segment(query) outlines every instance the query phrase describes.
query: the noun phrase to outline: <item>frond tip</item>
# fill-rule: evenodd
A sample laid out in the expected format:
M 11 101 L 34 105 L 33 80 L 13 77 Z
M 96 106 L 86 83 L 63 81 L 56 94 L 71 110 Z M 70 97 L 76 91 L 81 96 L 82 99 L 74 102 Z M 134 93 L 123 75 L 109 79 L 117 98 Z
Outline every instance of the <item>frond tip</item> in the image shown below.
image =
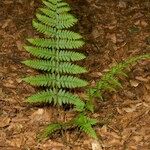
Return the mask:
M 102 92 L 107 91 L 116 91 L 116 88 L 121 88 L 122 86 L 120 82 L 118 80 L 119 76 L 123 76 L 127 77 L 126 72 L 125 74 L 125 70 L 131 65 L 134 65 L 136 63 L 140 60 L 146 59 L 150 59 L 150 54 L 143 54 L 145 55 L 135 56 L 137 57 L 132 57 L 124 61 L 117 64 L 111 68 L 110 69 L 109 71 L 105 73 L 103 77 L 98 81 L 95 88 L 93 89 L 94 91 L 92 94 L 93 98 L 94 97 L 100 96 L 101 98 Z

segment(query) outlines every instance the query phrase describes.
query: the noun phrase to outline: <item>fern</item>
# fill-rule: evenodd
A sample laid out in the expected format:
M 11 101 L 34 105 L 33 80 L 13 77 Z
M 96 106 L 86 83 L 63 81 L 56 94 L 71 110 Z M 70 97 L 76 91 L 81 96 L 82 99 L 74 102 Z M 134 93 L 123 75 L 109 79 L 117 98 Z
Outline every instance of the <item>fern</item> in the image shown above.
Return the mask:
M 132 65 L 138 61 L 141 60 L 150 58 L 150 54 L 144 54 L 146 55 L 136 56 L 138 57 L 133 57 L 127 60 L 116 65 L 109 70 L 102 78 L 102 79 L 97 82 L 97 85 L 104 85 L 106 86 L 101 86 L 101 89 L 96 86 L 97 87 L 93 88 L 89 87 L 86 100 L 87 100 L 85 104 L 84 102 L 83 105 L 80 105 L 80 102 L 73 105 L 77 106 L 78 110 L 82 111 L 84 112 L 80 113 L 74 118 L 70 121 L 62 123 L 53 123 L 49 125 L 48 126 L 45 130 L 43 134 L 47 136 L 44 137 L 47 137 L 54 133 L 56 131 L 62 130 L 66 130 L 71 128 L 78 127 L 79 129 L 95 139 L 97 139 L 98 138 L 94 129 L 93 128 L 94 125 L 102 125 L 107 123 L 108 122 L 107 118 L 106 121 L 98 121 L 98 120 L 87 117 L 84 113 L 85 111 L 85 109 L 90 111 L 93 112 L 94 112 L 94 108 L 93 101 L 94 103 L 94 98 L 98 96 L 99 92 L 101 97 L 104 91 L 112 90 L 115 90 L 116 87 L 120 87 L 121 85 L 119 82 L 117 77 L 120 75 L 128 76 L 123 71 L 129 67 L 129 65 Z M 47 96 L 50 96 L 49 93 L 45 92 L 47 93 L 41 93 L 41 97 L 45 99 L 46 101 Z M 72 101 L 68 100 L 67 104 L 68 103 L 71 103 Z M 110 81 L 110 79 L 113 79 L 113 81 Z M 111 86 L 112 87 L 107 87 L 107 86 Z M 33 100 L 34 102 L 34 98 L 33 96 Z M 76 100 L 75 100 L 76 102 L 78 101 Z
M 87 98 L 82 101 L 79 96 L 72 94 L 68 89 L 84 87 L 88 86 L 88 82 L 79 78 L 74 76 L 82 73 L 86 73 L 88 71 L 86 69 L 78 65 L 73 62 L 85 59 L 85 55 L 78 52 L 71 51 L 75 49 L 82 47 L 84 44 L 84 42 L 81 35 L 73 31 L 67 29 L 71 27 L 78 21 L 73 15 L 69 13 L 70 7 L 67 3 L 62 0 L 42 0 L 44 7 L 37 9 L 39 10 L 36 14 L 36 18 L 32 22 L 33 27 L 40 33 L 44 34 L 43 38 L 32 38 L 28 39 L 29 45 L 24 47 L 29 53 L 38 58 L 33 60 L 26 60 L 21 62 L 29 67 L 46 72 L 42 75 L 30 76 L 23 79 L 23 80 L 28 83 L 35 86 L 44 86 L 46 89 L 42 91 L 38 92 L 27 98 L 27 102 L 32 104 L 43 103 L 52 103 L 56 105 L 62 106 L 64 104 L 69 104 L 73 105 L 75 110 L 79 112 L 76 117 L 67 122 L 59 123 L 55 123 L 49 124 L 45 130 L 44 129 L 43 137 L 46 137 L 55 132 L 61 130 L 65 130 L 74 127 L 78 127 L 82 131 L 86 133 L 97 140 L 97 136 L 93 128 L 94 125 L 101 123 L 94 119 L 87 117 L 86 110 L 94 112 L 94 98 L 98 97 L 102 98 L 103 92 L 108 91 L 115 91 L 119 87 L 123 87 L 119 81 L 119 75 L 126 76 L 124 70 L 138 61 L 143 59 L 150 58 L 150 54 L 146 54 L 141 56 L 133 57 L 112 67 L 108 72 L 104 74 L 102 78 L 98 81 L 95 87 L 88 87 L 87 91 Z
M 92 88 L 90 88 L 89 92 L 88 92 L 90 96 L 90 97 L 94 98 L 92 97 L 98 97 L 102 98 L 102 93 L 106 91 L 116 91 L 116 88 L 120 87 L 121 89 L 122 87 L 122 86 L 118 79 L 119 75 L 127 77 L 127 74 L 125 72 L 125 68 L 126 70 L 129 66 L 134 64 L 140 60 L 147 59 L 149 59 L 150 58 L 150 54 L 144 54 L 144 55 L 133 57 L 129 58 L 129 59 L 117 64 L 111 68 L 110 69 L 107 73 L 105 73 L 101 79 L 97 82 L 96 87 Z
M 78 21 L 73 15 L 69 13 L 70 9 L 69 5 L 61 0 L 42 0 L 43 4 L 44 4 L 43 8 L 39 8 L 36 14 L 36 18 L 32 22 L 33 27 L 39 32 L 45 35 L 46 38 L 32 38 L 27 40 L 30 44 L 29 46 L 25 46 L 25 49 L 34 56 L 38 57 L 40 59 L 32 60 L 26 60 L 22 62 L 24 64 L 32 68 L 39 70 L 45 71 L 47 73 L 43 75 L 32 76 L 24 78 L 23 80 L 32 85 L 37 86 L 44 86 L 49 88 L 45 91 L 40 92 L 29 97 L 27 100 L 30 103 L 54 103 L 54 105 L 73 104 L 76 110 L 80 111 L 84 109 L 84 103 L 79 97 L 72 94 L 66 91 L 65 89 L 72 88 L 76 88 L 86 86 L 88 85 L 88 82 L 73 76 L 67 74 L 79 74 L 87 72 L 86 69 L 78 65 L 73 64 L 74 61 L 85 59 L 85 55 L 78 52 L 71 51 L 71 49 L 81 48 L 84 44 L 84 42 L 81 35 L 75 32 L 69 30 L 67 29 L 71 27 Z
M 84 132 L 90 136 L 95 139 L 97 139 L 97 136 L 93 128 L 92 127 L 92 126 L 97 124 L 98 121 L 96 119 L 92 119 L 88 117 L 82 113 L 81 113 L 78 115 L 73 119 L 67 122 L 63 123 L 53 123 L 48 125 L 45 129 L 43 133 L 43 137 L 47 137 L 52 134 L 56 131 L 63 129 L 64 130 L 69 129 L 75 127 L 79 127 L 80 130 Z

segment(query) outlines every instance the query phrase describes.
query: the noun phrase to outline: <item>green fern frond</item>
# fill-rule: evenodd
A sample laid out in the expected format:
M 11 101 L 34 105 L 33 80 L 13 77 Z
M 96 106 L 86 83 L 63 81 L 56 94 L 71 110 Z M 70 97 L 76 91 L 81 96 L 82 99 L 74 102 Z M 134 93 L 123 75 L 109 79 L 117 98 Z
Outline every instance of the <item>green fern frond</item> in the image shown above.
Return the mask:
M 77 116 L 74 120 L 75 125 L 77 125 L 80 129 L 81 130 L 88 134 L 90 136 L 96 139 L 97 139 L 97 136 L 93 128 L 92 129 L 92 125 L 94 125 L 98 122 L 97 121 L 96 119 L 92 119 L 88 117 L 83 114 L 81 114 Z
M 82 47 L 84 44 L 84 42 L 80 40 L 66 40 L 62 39 L 58 40 L 50 39 L 44 39 L 44 38 L 42 39 L 38 38 L 40 39 L 36 38 L 38 39 L 28 39 L 29 42 L 34 45 L 37 46 L 45 48 L 50 48 L 65 49 L 74 49 Z
M 61 129 L 62 127 L 62 125 L 58 123 L 54 123 L 49 125 L 45 128 L 45 129 L 41 137 L 44 138 L 46 138 L 53 133 Z
M 96 96 L 100 94 L 101 96 L 101 93 L 108 90 L 109 91 L 116 91 L 114 90 L 118 87 L 122 87 L 120 82 L 119 82 L 117 78 L 118 78 L 119 75 L 127 76 L 124 72 L 125 69 L 129 67 L 129 65 L 133 65 L 134 64 L 140 60 L 146 59 L 150 59 L 150 54 L 144 54 L 144 55 L 133 57 L 132 57 L 127 60 L 116 65 L 109 70 L 101 79 L 101 80 L 98 81 L 96 86 L 96 90 L 93 94 L 93 96 L 96 95 Z
M 85 81 L 76 77 L 64 75 L 64 76 L 57 75 L 53 74 L 52 75 L 46 74 L 48 75 L 42 75 L 32 76 L 22 79 L 28 83 L 32 84 L 30 85 L 41 86 L 48 86 L 62 88 L 60 87 L 66 88 L 70 88 L 83 87 L 88 85 L 88 82 Z
M 74 104 L 76 108 L 76 110 L 81 110 L 83 109 L 85 104 L 83 103 L 85 102 L 81 101 L 79 97 L 74 95 L 70 93 L 65 91 L 66 90 L 61 90 L 61 88 L 58 92 L 56 89 L 52 89 L 54 90 L 49 90 L 40 92 L 29 97 L 28 96 L 27 102 L 34 104 L 35 103 L 49 103 L 53 102 L 55 106 L 56 105 L 60 105 L 61 106 L 63 104 Z
M 77 65 L 72 64 L 67 62 L 58 62 L 54 61 L 42 60 L 25 60 L 27 61 L 23 61 L 22 63 L 32 68 L 46 71 L 50 71 L 52 73 L 56 72 L 57 73 L 64 73 L 75 74 L 79 74 L 87 72 L 88 71 L 84 68 Z
M 52 49 L 54 50 L 44 48 L 40 48 L 29 46 L 25 46 L 24 48 L 33 55 L 38 57 L 41 58 L 54 60 L 61 61 L 76 61 L 81 60 L 86 58 L 86 56 L 84 54 L 76 52 L 69 51 L 59 50 L 61 51 L 56 50 Z

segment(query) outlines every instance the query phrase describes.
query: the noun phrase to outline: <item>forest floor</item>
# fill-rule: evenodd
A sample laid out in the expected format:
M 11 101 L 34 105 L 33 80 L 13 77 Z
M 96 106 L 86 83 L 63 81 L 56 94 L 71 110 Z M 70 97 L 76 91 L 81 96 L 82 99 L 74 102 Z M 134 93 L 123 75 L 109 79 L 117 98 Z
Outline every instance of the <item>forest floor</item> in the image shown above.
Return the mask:
M 59 110 L 51 106 L 43 106 L 39 107 L 31 106 L 25 102 L 25 98 L 39 89 L 22 82 L 21 78 L 36 73 L 35 71 L 21 64 L 21 61 L 31 57 L 23 48 L 26 42 L 27 37 L 39 36 L 32 27 L 31 22 L 35 16 L 35 12 L 41 1 L 31 0 L 1 0 L 0 3 L 0 150 L 149 150 L 150 148 L 150 63 L 148 60 L 142 61 L 132 68 L 128 78 L 123 80 L 123 89 L 119 89 L 117 93 L 108 93 L 104 95 L 104 101 L 98 101 L 94 115 L 95 118 L 107 119 L 109 121 L 102 126 L 96 126 L 95 129 L 99 137 L 98 141 L 93 140 L 85 134 L 81 133 L 77 130 L 67 131 L 62 134 L 54 134 L 51 138 L 38 142 L 36 137 L 40 130 L 48 123 L 56 121 L 65 121 L 71 118 L 74 114 L 69 110 L 65 111 L 63 108 Z M 80 20 L 74 29 L 82 34 L 86 41 L 86 45 L 80 51 L 87 55 L 87 59 L 80 63 L 89 69 L 89 73 L 81 76 L 93 84 L 96 80 L 101 78 L 102 74 L 113 64 L 126 59 L 129 57 L 150 52 L 150 0 L 107 0 L 67 0 L 72 8 L 72 13 Z M 76 93 L 80 95 L 85 94 L 79 90 Z

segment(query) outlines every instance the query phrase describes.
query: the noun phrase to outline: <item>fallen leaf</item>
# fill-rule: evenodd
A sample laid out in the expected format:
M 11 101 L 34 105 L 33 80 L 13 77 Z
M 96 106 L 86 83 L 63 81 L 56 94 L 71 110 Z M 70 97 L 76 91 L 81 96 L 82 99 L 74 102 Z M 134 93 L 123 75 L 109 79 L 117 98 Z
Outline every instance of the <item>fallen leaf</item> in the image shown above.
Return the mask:
M 139 84 L 140 83 L 135 80 L 130 80 L 130 83 L 132 87 L 137 87 Z
M 5 20 L 4 25 L 3 23 L 2 29 L 7 28 L 5 27 L 9 26 L 9 23 L 13 20 L 9 19 L 6 19 L 8 20 Z
M 42 109 L 39 109 L 33 113 L 30 117 L 32 122 L 36 122 L 39 121 L 37 122 L 42 121 L 47 121 L 45 122 L 50 121 L 51 116 L 46 110 Z
M 120 0 L 118 6 L 118 7 L 122 8 L 126 8 L 126 2 L 125 2 L 122 0 Z
M 97 140 L 93 140 L 91 143 L 92 147 L 92 150 L 102 150 L 102 146 Z
M 5 97 L 5 93 L 3 91 L 1 87 L 0 90 L 0 97 L 3 98 Z
M 135 79 L 136 79 L 143 82 L 148 82 L 149 80 L 150 79 L 144 78 L 141 76 L 136 76 Z
M 93 38 L 98 38 L 100 35 L 99 31 L 97 30 L 99 29 L 94 29 L 92 32 Z
M 44 144 L 42 144 L 42 147 L 45 149 L 50 149 L 53 150 L 51 149 L 56 150 L 62 150 L 64 147 L 65 146 L 61 143 L 50 140 L 48 141 Z
M 6 117 L 0 117 L 0 127 L 2 128 L 8 126 L 11 120 L 10 118 Z
M 135 106 L 130 107 L 124 108 L 122 109 L 128 113 L 134 112 L 135 111 L 137 107 Z
M 117 41 L 116 34 L 115 33 L 113 34 L 108 34 L 107 37 L 114 43 L 118 42 Z
M 13 2 L 13 0 L 4 0 L 3 3 L 6 4 L 12 4 Z
M 11 146 L 20 148 L 23 144 L 24 146 L 25 141 L 25 137 L 23 135 L 19 135 L 19 136 L 14 137 L 10 140 L 7 141 L 7 143 Z
M 123 113 L 121 109 L 117 107 L 116 109 L 119 114 L 122 114 Z
M 16 43 L 18 50 L 22 51 L 23 47 L 23 43 L 22 45 L 21 41 L 16 41 Z
M 148 24 L 146 21 L 142 20 L 141 22 L 141 26 L 145 27 L 149 25 Z

